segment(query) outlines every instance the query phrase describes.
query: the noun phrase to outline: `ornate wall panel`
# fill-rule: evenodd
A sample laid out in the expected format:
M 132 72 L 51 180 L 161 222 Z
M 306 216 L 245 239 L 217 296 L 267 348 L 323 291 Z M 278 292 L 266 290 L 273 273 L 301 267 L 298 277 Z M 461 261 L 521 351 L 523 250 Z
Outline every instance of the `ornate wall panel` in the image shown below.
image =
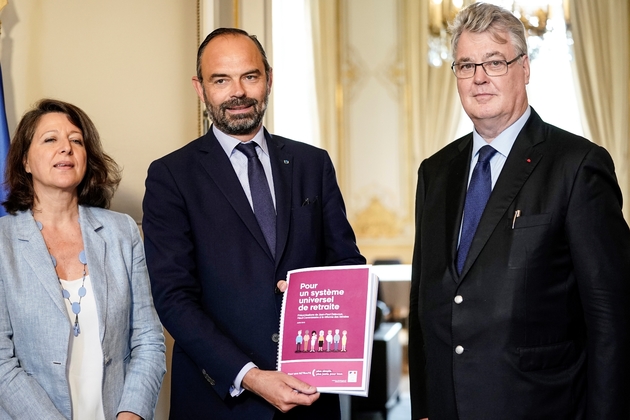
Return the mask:
M 411 166 L 410 149 L 411 136 L 407 129 L 406 119 L 409 114 L 406 104 L 405 91 L 408 87 L 405 74 L 404 33 L 400 0 L 340 0 L 339 14 L 340 54 L 340 77 L 344 96 L 339 110 L 341 127 L 340 156 L 337 166 L 350 220 L 356 232 L 361 250 L 370 262 L 382 258 L 396 258 L 406 262 L 410 261 L 413 242 L 413 199 L 415 184 L 415 169 Z

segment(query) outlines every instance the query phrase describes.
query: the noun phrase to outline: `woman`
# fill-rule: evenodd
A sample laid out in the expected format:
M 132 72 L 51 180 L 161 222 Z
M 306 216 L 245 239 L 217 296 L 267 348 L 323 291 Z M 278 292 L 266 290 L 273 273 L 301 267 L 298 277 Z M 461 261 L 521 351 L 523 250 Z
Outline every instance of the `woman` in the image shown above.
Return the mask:
M 9 197 L 3 204 L 10 215 L 0 218 L 0 413 L 0 419 L 152 419 L 165 367 L 165 349 L 162 329 L 153 306 L 142 244 L 136 224 L 129 216 L 106 210 L 120 179 L 120 172 L 115 162 L 103 152 L 95 126 L 84 112 L 75 106 L 56 100 L 44 99 L 22 117 L 9 150 L 6 175 Z

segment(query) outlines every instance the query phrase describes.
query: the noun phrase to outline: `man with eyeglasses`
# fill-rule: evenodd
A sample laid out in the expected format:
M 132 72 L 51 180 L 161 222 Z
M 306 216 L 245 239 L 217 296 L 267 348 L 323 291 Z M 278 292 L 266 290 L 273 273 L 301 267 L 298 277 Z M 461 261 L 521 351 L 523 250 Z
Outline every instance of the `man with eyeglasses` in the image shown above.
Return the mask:
M 420 164 L 416 201 L 416 231 L 410 302 L 409 359 L 413 418 L 453 419 L 630 419 L 630 303 L 630 232 L 622 214 L 622 199 L 611 158 L 603 148 L 544 122 L 528 104 L 526 88 L 531 73 L 523 24 L 507 10 L 493 5 L 476 3 L 462 10 L 452 24 L 453 70 L 463 108 L 474 124 L 473 132 L 453 142 Z

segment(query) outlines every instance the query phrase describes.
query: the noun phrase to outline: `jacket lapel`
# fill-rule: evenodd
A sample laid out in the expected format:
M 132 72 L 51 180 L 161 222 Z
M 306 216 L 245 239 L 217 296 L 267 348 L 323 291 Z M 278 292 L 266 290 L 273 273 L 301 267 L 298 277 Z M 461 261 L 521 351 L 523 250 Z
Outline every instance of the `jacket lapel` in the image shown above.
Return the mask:
M 258 223 L 232 165 L 224 150 L 210 129 L 203 138 L 199 149 L 202 154 L 200 160 L 202 166 L 211 178 L 216 186 L 223 194 L 259 244 L 266 252 L 269 258 L 273 260 L 271 253 Z
M 21 254 L 34 273 L 37 279 L 50 296 L 52 300 L 60 311 L 70 320 L 63 300 L 61 287 L 50 255 L 47 250 L 47 247 L 34 219 L 30 211 L 25 211 L 17 214 L 17 223 L 16 236 L 18 241 L 20 242 Z
M 455 259 L 457 251 L 464 203 L 467 187 L 467 182 L 472 150 L 472 133 L 465 137 L 458 147 L 458 152 L 450 163 L 448 170 L 447 188 L 445 189 L 446 201 L 446 227 L 445 238 L 447 238 L 446 246 L 449 248 L 445 251 L 449 262 L 451 262 L 449 266 L 452 278 L 457 282 L 459 277 L 455 265 Z
M 79 221 L 81 228 L 82 235 L 92 287 L 97 298 L 95 298 L 97 309 L 99 316 L 99 329 L 101 342 L 103 341 L 105 333 L 105 325 L 107 325 L 108 289 L 108 284 L 105 266 L 106 256 L 106 252 L 105 241 L 98 232 L 104 227 L 101 222 L 94 217 L 89 207 L 79 206 Z
M 265 134 L 270 155 L 271 165 L 274 182 L 274 189 L 276 201 L 276 211 L 277 215 L 276 224 L 276 266 L 278 265 L 287 242 L 290 224 L 291 210 L 291 202 L 293 163 L 293 156 L 284 151 L 284 143 L 276 137 L 272 137 L 265 129 Z
M 460 277 L 463 278 L 472 266 L 499 223 L 503 220 L 510 205 L 543 156 L 534 146 L 545 138 L 538 131 L 542 125 L 542 121 L 532 108 L 532 115 L 517 137 L 494 188 L 481 218 Z

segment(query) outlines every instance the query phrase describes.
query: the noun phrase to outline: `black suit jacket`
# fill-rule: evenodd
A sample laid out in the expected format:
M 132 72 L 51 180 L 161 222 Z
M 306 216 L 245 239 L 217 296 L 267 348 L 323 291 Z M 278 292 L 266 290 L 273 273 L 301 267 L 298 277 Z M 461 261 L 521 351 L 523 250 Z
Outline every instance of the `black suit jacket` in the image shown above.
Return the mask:
M 430 420 L 449 419 L 628 419 L 630 415 L 629 325 L 630 233 L 621 211 L 621 198 L 611 158 L 604 149 L 584 139 L 547 124 L 533 111 L 516 140 L 484 211 L 461 275 L 457 274 L 454 264 L 472 149 L 472 133 L 455 141 L 421 164 L 417 189 L 416 234 L 412 275 L 409 355 L 413 418 L 429 416 Z
M 165 327 L 175 339 L 172 370 L 171 419 L 271 419 L 274 414 L 273 406 L 247 391 L 237 398 L 229 396 L 229 389 L 238 373 L 245 364 L 252 361 L 261 369 L 274 370 L 276 365 L 281 295 L 274 292 L 277 281 L 285 278 L 288 270 L 304 267 L 366 263 L 356 247 L 354 234 L 346 218 L 344 205 L 331 160 L 324 150 L 266 133 L 274 181 L 277 213 L 277 241 L 275 262 L 272 257 L 243 189 L 227 156 L 210 129 L 208 134 L 151 164 L 146 182 L 143 225 L 147 259 L 156 309 Z M 292 416 L 309 419 L 319 413 L 318 419 L 339 416 L 338 396 L 323 395 L 312 407 L 291 410 Z

